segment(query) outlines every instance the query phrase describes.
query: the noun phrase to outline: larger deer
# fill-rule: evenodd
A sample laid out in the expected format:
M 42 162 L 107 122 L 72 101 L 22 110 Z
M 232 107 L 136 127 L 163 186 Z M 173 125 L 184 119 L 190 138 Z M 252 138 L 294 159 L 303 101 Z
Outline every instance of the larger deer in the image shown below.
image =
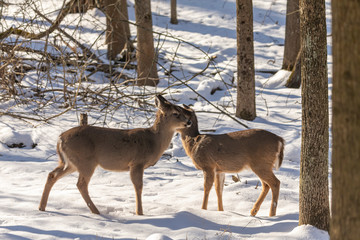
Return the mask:
M 264 130 L 256 129 L 240 131 L 217 135 L 209 134 L 199 134 L 197 118 L 194 111 L 184 104 L 184 107 L 188 114 L 192 123 L 191 127 L 176 130 L 181 133 L 182 143 L 188 156 L 191 158 L 196 168 L 203 170 L 204 176 L 204 196 L 202 205 L 202 209 L 207 209 L 208 199 L 209 193 L 214 182 L 218 200 L 218 210 L 223 211 L 222 195 L 225 177 L 225 173 L 235 173 L 239 172 L 245 168 L 250 168 L 261 180 L 262 186 L 262 190 L 250 213 L 254 217 L 259 209 L 270 188 L 272 191 L 272 199 L 270 211 L 270 216 L 276 216 L 276 211 L 280 186 L 280 182 L 273 173 L 272 168 L 278 169 L 281 165 L 283 158 L 284 140 L 280 137 L 274 134 Z
M 79 175 L 77 186 L 82 196 L 92 213 L 99 214 L 98 210 L 90 198 L 88 191 L 88 184 L 94 172 L 95 168 L 99 165 L 106 170 L 117 171 L 130 171 L 130 177 L 135 189 L 136 195 L 136 215 L 143 215 L 141 195 L 142 195 L 143 179 L 143 173 L 145 169 L 156 164 L 162 154 L 168 147 L 177 128 L 189 127 L 192 123 L 185 116 L 182 108 L 172 104 L 158 94 L 155 100 L 155 104 L 158 108 L 155 121 L 152 127 L 127 130 L 105 128 L 90 126 L 82 126 L 73 128 L 61 134 L 58 141 L 57 148 L 57 152 L 59 156 L 59 165 L 53 171 L 49 173 L 44 189 L 38 210 L 45 211 L 48 198 L 51 189 L 57 180 L 73 172 L 77 171 Z

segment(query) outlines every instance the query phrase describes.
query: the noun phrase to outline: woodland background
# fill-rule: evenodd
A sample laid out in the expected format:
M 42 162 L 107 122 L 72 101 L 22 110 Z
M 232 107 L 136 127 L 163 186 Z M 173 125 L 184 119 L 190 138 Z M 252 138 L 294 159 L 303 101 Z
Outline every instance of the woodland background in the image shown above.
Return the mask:
M 0 173 L 1 193 L 0 239 L 283 239 L 329 239 L 329 197 L 332 192 L 332 145 L 332 117 L 333 63 L 332 40 L 332 14 L 330 1 L 299 1 L 272 0 L 266 1 L 177 1 L 177 21 L 171 17 L 170 1 L 151 1 L 151 14 L 149 15 L 150 1 L 90 1 L 19 0 L 15 1 L 1 1 L 0 102 Z M 159 93 L 174 103 L 190 105 L 196 110 L 202 132 L 215 134 L 252 128 L 262 128 L 280 135 L 286 140 L 285 156 L 282 168 L 275 173 L 282 183 L 277 217 L 267 217 L 270 201 L 270 194 L 265 200 L 257 217 L 250 217 L 249 212 L 261 189 L 259 179 L 249 171 L 227 176 L 224 192 L 224 212 L 216 212 L 216 197 L 214 191 L 210 194 L 209 211 L 201 210 L 203 176 L 201 171 L 196 170 L 182 148 L 179 136 L 175 135 L 169 148 L 155 166 L 145 170 L 143 196 L 144 216 L 134 216 L 135 197 L 128 173 L 114 173 L 98 169 L 90 184 L 90 194 L 102 214 L 98 216 L 90 214 L 76 187 L 76 174 L 59 181 L 51 192 L 47 212 L 38 212 L 37 207 L 48 172 L 56 166 L 56 141 L 60 133 L 79 124 L 80 113 L 88 114 L 88 124 L 105 127 L 125 128 L 148 127 L 154 122 L 154 96 Z M 356 232 L 358 220 L 349 225 L 345 218 L 359 219 L 356 209 L 359 198 L 353 195 L 343 217 L 333 219 L 337 226 L 348 225 L 347 230 L 336 230 L 330 234 L 341 236 L 359 236 Z M 343 139 L 353 139 L 355 145 L 359 143 L 359 135 L 355 135 L 358 112 L 347 108 L 340 101 L 335 103 L 347 113 L 353 113 L 346 124 L 335 125 L 334 129 L 350 128 Z M 353 174 L 357 165 L 348 162 L 350 180 L 340 181 L 344 174 L 336 174 L 344 189 L 343 196 L 356 191 L 344 190 L 348 182 L 355 190 L 360 180 Z M 337 6 L 336 17 L 356 16 L 356 3 L 345 1 Z M 358 38 L 348 37 L 355 42 L 347 56 L 353 55 L 351 66 L 360 60 Z M 305 29 L 310 29 L 308 33 L 319 37 L 319 45 L 304 45 Z M 253 30 L 250 21 L 245 21 L 249 28 L 240 34 L 238 18 L 253 19 Z M 347 91 L 358 90 L 358 78 L 346 75 L 350 87 Z M 359 106 L 354 94 L 337 91 L 348 96 L 354 110 Z M 347 24 L 353 28 L 346 36 L 358 35 L 360 25 Z M 128 16 L 114 17 L 115 9 L 123 10 L 126 5 Z M 244 41 L 239 39 L 247 34 L 253 38 L 241 53 Z M 322 175 L 321 180 L 314 185 L 306 185 L 306 180 Z M 311 209 L 325 208 L 317 217 Z M 316 137 L 303 137 L 306 132 L 314 132 Z M 338 31 L 348 31 L 346 27 L 336 25 Z M 313 54 L 320 50 L 322 55 L 306 55 L 307 51 Z M 253 11 L 239 11 L 240 5 Z M 309 113 L 315 121 L 303 119 Z M 345 47 L 335 47 L 338 55 Z M 143 23 L 139 15 L 152 22 Z M 247 108 L 247 114 L 241 116 L 242 108 Z M 339 14 L 346 4 L 351 7 Z M 291 28 L 297 30 L 289 37 Z M 288 29 L 286 22 L 294 24 Z M 348 159 L 358 159 L 356 154 Z M 319 189 L 320 195 L 312 194 Z M 322 140 L 313 142 L 305 139 Z M 248 64 L 240 64 L 242 59 Z M 302 59 L 310 59 L 309 64 Z

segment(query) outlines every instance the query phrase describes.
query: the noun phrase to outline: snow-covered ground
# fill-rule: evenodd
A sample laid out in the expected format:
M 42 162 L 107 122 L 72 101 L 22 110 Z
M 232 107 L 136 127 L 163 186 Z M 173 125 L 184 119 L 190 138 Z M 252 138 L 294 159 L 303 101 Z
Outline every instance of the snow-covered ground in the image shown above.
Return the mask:
M 179 136 L 175 135 L 169 148 L 156 165 L 145 170 L 144 177 L 143 200 L 144 216 L 135 215 L 135 193 L 127 172 L 118 173 L 97 169 L 90 183 L 89 192 L 101 215 L 91 214 L 76 187 L 77 177 L 76 173 L 59 180 L 51 191 L 46 211 L 42 212 L 37 209 L 48 173 L 57 166 L 56 145 L 58 134 L 78 124 L 79 111 L 73 109 L 47 122 L 24 121 L 4 115 L 0 118 L 0 239 L 146 239 L 150 240 L 175 239 L 329 239 L 328 233 L 309 226 L 298 226 L 298 195 L 301 136 L 301 89 L 288 89 L 283 86 L 289 72 L 282 71 L 272 74 L 280 69 L 282 61 L 285 25 L 286 0 L 254 0 L 254 24 L 257 118 L 252 122 L 241 121 L 251 128 L 260 128 L 268 130 L 283 137 L 286 143 L 283 165 L 275 174 L 281 182 L 280 194 L 276 217 L 268 217 L 271 197 L 269 193 L 256 217 L 250 216 L 250 210 L 261 191 L 259 180 L 252 172 L 246 170 L 238 174 L 240 181 L 234 182 L 230 173 L 226 176 L 223 200 L 225 212 L 217 211 L 216 193 L 212 189 L 207 210 L 201 210 L 203 191 L 203 171 L 196 170 L 182 147 Z M 236 37 L 235 0 L 224 1 L 208 0 L 178 0 L 178 25 L 169 24 L 170 2 L 163 0 L 153 0 L 152 5 L 154 31 L 165 34 L 160 36 L 154 34 L 155 43 L 160 50 L 159 61 L 165 68 L 174 70 L 173 74 L 188 85 L 179 84 L 175 78 L 167 76 L 160 67 L 159 76 L 163 79 L 156 88 L 142 88 L 126 87 L 123 91 L 148 93 L 163 92 L 165 97 L 175 103 L 191 104 L 197 113 L 201 130 L 213 130 L 216 134 L 245 129 L 244 127 L 219 111 L 192 91 L 189 86 L 208 99 L 212 104 L 233 114 L 235 110 L 236 92 L 233 82 L 236 77 Z M 154 118 L 154 112 L 144 114 L 140 111 L 128 112 L 128 108 L 120 108 L 105 117 L 100 109 L 87 110 L 89 123 L 97 126 L 131 128 L 151 125 Z M 82 42 L 94 42 L 105 28 L 105 17 L 97 10 L 90 10 L 83 18 L 75 36 Z M 0 103 L 1 111 L 33 113 L 31 104 L 25 106 L 10 100 Z M 3 14 L 2 31 L 12 25 L 16 26 L 23 17 L 13 18 L 18 12 L 15 6 L 10 6 Z M 51 12 L 60 7 L 61 1 L 44 0 L 41 7 L 55 20 L 57 12 Z M 74 31 L 71 24 L 79 22 L 79 14 L 68 15 L 62 25 Z M 92 87 L 106 86 L 106 79 L 100 74 L 94 74 Z M 47 105 L 37 114 L 49 116 L 63 111 Z M 106 48 L 103 35 L 95 44 L 99 54 L 105 53 Z M 28 72 L 23 84 L 35 84 L 37 72 Z M 209 57 L 214 57 L 213 63 L 201 74 L 192 79 L 193 75 L 205 69 Z M 134 21 L 134 2 L 129 1 L 129 18 Z M 331 91 L 331 46 L 329 42 L 329 85 Z M 327 1 L 327 23 L 330 30 L 330 1 Z M 25 148 L 8 148 L 12 143 L 24 143 Z M 187 41 L 181 43 L 171 36 Z M 131 25 L 132 36 L 137 30 Z M 42 43 L 34 41 L 34 48 Z

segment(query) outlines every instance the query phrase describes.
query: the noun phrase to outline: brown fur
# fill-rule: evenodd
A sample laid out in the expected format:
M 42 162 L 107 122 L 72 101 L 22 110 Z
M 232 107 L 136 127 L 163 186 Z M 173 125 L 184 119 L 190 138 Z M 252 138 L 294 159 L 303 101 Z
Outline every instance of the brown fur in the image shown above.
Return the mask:
M 161 96 L 157 96 L 155 104 L 159 109 L 156 115 L 155 123 L 149 128 L 141 128 L 126 130 L 105 128 L 90 126 L 82 126 L 73 128 L 61 134 L 58 141 L 57 150 L 59 157 L 59 166 L 50 172 L 45 186 L 39 207 L 39 210 L 45 211 L 46 206 L 49 194 L 52 187 L 58 179 L 75 171 L 79 172 L 79 177 L 77 186 L 81 194 L 92 213 L 99 214 L 99 212 L 90 198 L 88 191 L 88 184 L 98 164 L 105 169 L 113 171 L 130 171 L 130 176 L 136 192 L 136 214 L 143 215 L 141 196 L 143 184 L 143 173 L 145 169 L 156 164 L 161 155 L 168 147 L 176 129 L 180 127 L 187 127 L 192 123 L 183 115 L 183 109 L 170 103 Z
M 197 118 L 194 111 L 190 108 L 184 105 L 186 111 L 192 122 L 192 126 L 188 128 L 179 129 L 181 136 L 183 145 L 187 154 L 192 160 L 197 169 L 203 170 L 204 174 L 204 196 L 202 208 L 207 210 L 208 199 L 209 193 L 214 182 L 218 200 L 218 210 L 223 212 L 222 194 L 224 182 L 224 173 L 235 173 L 239 172 L 245 168 L 251 169 L 261 180 L 263 189 L 250 214 L 255 216 L 270 188 L 272 191 L 272 201 L 270 211 L 270 216 L 276 215 L 276 210 L 279 193 L 280 182 L 273 173 L 272 168 L 280 168 L 283 158 L 284 140 L 280 137 L 267 131 L 259 129 L 255 129 L 240 131 L 217 135 L 207 134 L 200 134 L 198 130 Z

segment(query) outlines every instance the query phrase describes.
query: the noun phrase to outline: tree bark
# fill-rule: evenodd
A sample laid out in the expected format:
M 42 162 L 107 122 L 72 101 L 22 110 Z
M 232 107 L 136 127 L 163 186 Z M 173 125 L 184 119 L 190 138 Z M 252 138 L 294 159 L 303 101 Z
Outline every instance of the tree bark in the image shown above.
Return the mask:
M 69 13 L 84 13 L 89 9 L 92 7 L 94 7 L 93 3 L 96 1 L 92 0 L 76 0 L 74 3 L 74 4 L 70 10 Z
M 137 63 L 137 69 L 138 79 L 136 83 L 138 85 L 145 85 L 154 86 L 158 84 L 159 80 L 157 72 L 157 56 L 154 49 L 154 45 L 152 28 L 152 24 L 151 5 L 150 0 L 135 0 L 135 13 L 137 28 L 137 47 L 136 51 Z
M 282 69 L 291 71 L 294 69 L 296 61 L 300 48 L 300 21 L 299 4 L 299 0 L 287 0 L 286 22 L 285 35 L 284 53 Z
M 300 31 L 300 19 L 299 4 L 299 0 L 288 0 L 287 2 L 286 23 L 285 36 L 284 53 L 282 69 L 292 71 L 291 75 L 289 77 L 285 86 L 289 88 L 299 88 L 301 85 L 301 68 Z
M 118 55 L 124 48 L 130 52 L 131 52 L 130 47 L 131 45 L 129 41 L 130 37 L 130 33 L 128 21 L 128 17 L 126 1 L 122 0 L 104 0 L 103 2 L 104 10 L 103 10 L 106 16 L 106 42 L 108 47 L 107 56 L 109 60 L 115 60 Z
M 330 233 L 331 240 L 341 240 L 339 239 L 355 240 L 359 239 L 360 233 L 360 196 L 359 192 L 360 186 L 360 110 L 360 96 L 359 92 L 360 86 L 360 74 L 359 70 L 360 62 L 360 22 L 359 18 L 360 4 L 359 0 L 332 0 L 332 13 L 333 59 L 333 108 L 332 135 L 333 139 L 332 150 L 332 165 L 333 169 L 332 180 L 332 215 Z
M 81 113 L 80 116 L 80 126 L 84 126 L 88 125 L 88 115 L 85 113 Z
M 295 66 L 293 68 L 292 72 L 287 81 L 285 86 L 289 88 L 299 88 L 301 85 L 301 50 L 299 50 L 299 52 L 295 62 Z
M 126 36 L 129 41 L 131 37 L 131 35 L 129 21 L 128 11 L 127 4 L 127 0 L 120 0 L 120 8 L 121 16 L 124 20 L 123 24 L 125 31 Z
M 237 99 L 236 116 L 243 119 L 253 121 L 256 117 L 255 92 L 255 81 L 254 58 L 253 33 L 253 17 L 252 0 L 236 0 L 237 12 L 237 80 Z
M 108 49 L 107 54 L 108 60 L 117 60 L 117 56 L 125 49 L 128 54 L 124 55 L 122 60 L 126 61 L 130 59 L 129 55 L 132 51 L 133 47 L 130 41 L 130 28 L 128 19 L 127 2 L 126 0 L 75 0 L 74 4 L 70 10 L 70 13 L 84 13 L 88 10 L 94 8 L 98 8 L 103 11 L 106 16 L 106 42 Z
M 302 139 L 301 152 L 299 202 L 299 225 L 308 224 L 324 230 L 329 230 L 329 218 L 330 220 L 329 205 L 328 172 L 329 125 L 328 118 L 328 94 L 327 61 L 326 24 L 325 13 L 325 0 L 314 1 L 312 0 L 300 0 L 300 19 L 301 41 L 302 56 L 301 60 L 302 100 Z
M 170 23 L 173 24 L 178 24 L 177 15 L 177 8 L 176 10 L 177 5 L 177 1 L 175 0 L 171 0 L 171 16 Z

